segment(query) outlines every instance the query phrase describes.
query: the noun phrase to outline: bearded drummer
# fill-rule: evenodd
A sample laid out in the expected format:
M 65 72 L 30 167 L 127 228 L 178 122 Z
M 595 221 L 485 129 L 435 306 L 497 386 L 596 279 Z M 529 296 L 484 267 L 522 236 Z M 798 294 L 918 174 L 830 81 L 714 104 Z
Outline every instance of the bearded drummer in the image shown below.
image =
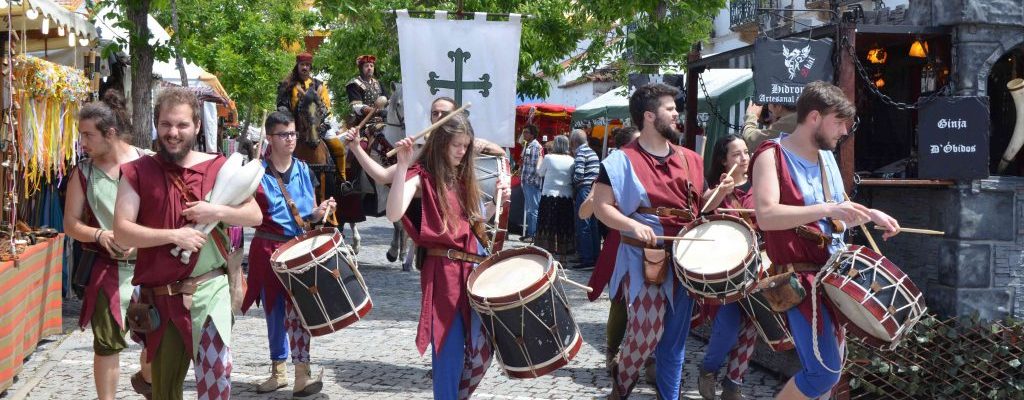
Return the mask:
M 655 235 L 675 235 L 699 213 L 704 180 L 702 158 L 692 151 L 674 144 L 681 137 L 675 126 L 678 116 L 674 100 L 679 90 L 663 84 L 653 84 L 639 87 L 630 98 L 630 115 L 641 132 L 639 138 L 604 159 L 594 189 L 594 210 L 598 218 L 611 229 L 620 231 L 621 239 L 616 256 L 617 261 L 609 286 L 612 297 L 623 295 L 628 305 L 626 336 L 621 348 L 618 362 L 613 368 L 612 399 L 627 398 L 634 387 L 645 361 L 653 350 L 656 360 L 656 388 L 662 399 L 678 399 L 685 353 L 685 345 L 694 303 L 676 277 L 662 263 L 662 269 L 649 284 L 645 278 L 644 253 L 658 253 L 665 258 L 666 244 Z
M 702 319 L 712 320 L 712 331 L 698 375 L 698 393 L 706 400 L 716 399 L 717 375 L 724 362 L 728 365 L 726 377 L 721 380 L 722 390 L 720 398 L 724 400 L 734 400 L 743 398 L 740 387 L 749 365 L 749 360 L 756 344 L 757 332 L 756 328 L 743 313 L 738 301 L 720 306 L 706 305 L 701 306 Z M 707 182 L 711 188 L 720 187 L 717 191 L 707 189 L 704 195 L 710 210 L 721 207 L 737 209 L 753 207 L 753 198 L 750 191 L 750 183 L 747 177 L 750 155 L 744 139 L 740 136 L 732 134 L 719 139 L 715 144 L 712 153 L 711 167 L 707 176 Z M 748 214 L 726 213 L 744 219 L 753 226 Z M 731 175 L 726 174 L 731 170 Z
M 872 222 L 886 229 L 883 238 L 888 239 L 899 232 L 898 221 L 884 213 L 844 199 L 843 184 L 833 152 L 839 141 L 848 134 L 847 128 L 857 111 L 837 86 L 820 81 L 807 84 L 797 102 L 797 125 L 793 132 L 761 143 L 753 157 L 753 188 L 757 221 L 765 236 L 767 254 L 779 271 L 795 271 L 807 294 L 802 301 L 785 312 L 802 368 L 783 388 L 776 399 L 804 399 L 815 398 L 828 394 L 839 381 L 843 365 L 841 346 L 845 339 L 845 332 L 836 325 L 833 312 L 819 296 L 811 296 L 815 275 L 833 253 L 844 248 L 844 228 Z M 813 328 L 810 321 L 815 318 L 820 323 Z
M 414 156 L 413 139 L 405 138 L 396 143 L 397 163 L 392 178 L 386 213 L 388 219 L 393 222 L 401 221 L 416 245 L 426 250 L 421 272 L 422 303 L 415 344 L 421 354 L 431 347 L 433 375 L 433 394 L 435 399 L 468 399 L 482 378 L 490 362 L 491 350 L 481 328 L 480 319 L 468 304 L 467 281 L 470 273 L 483 258 L 485 251 L 479 239 L 474 236 L 474 225 L 480 224 L 495 213 L 495 203 L 481 201 L 472 152 L 474 137 L 473 130 L 465 113 L 458 113 L 432 132 L 419 156 Z M 500 195 L 495 197 L 499 202 L 508 195 L 506 186 L 499 182 Z
M 141 321 L 144 314 L 153 329 L 145 334 L 145 351 L 152 364 L 152 397 L 158 399 L 182 399 L 183 385 L 190 362 L 194 362 L 198 398 L 229 399 L 231 390 L 231 329 L 233 320 L 226 268 L 227 235 L 219 228 L 206 235 L 190 226 L 217 223 L 247 227 L 256 226 L 262 221 L 257 202 L 251 198 L 237 206 L 218 205 L 204 201 L 212 190 L 218 173 L 226 161 L 223 155 L 192 151 L 200 128 L 200 102 L 187 88 L 164 88 L 155 99 L 154 118 L 159 146 L 159 152 L 122 165 L 114 214 L 114 235 L 122 248 L 137 248 L 137 256 L 133 283 L 140 286 L 140 304 L 154 307 L 133 317 L 130 307 L 128 318 L 134 322 Z M 198 255 L 184 265 L 171 251 L 175 246 Z
M 327 198 L 315 207 L 315 189 L 318 183 L 307 164 L 293 156 L 297 141 L 294 119 L 289 113 L 277 111 L 268 115 L 264 128 L 269 140 L 269 158 L 262 161 L 266 169 L 255 197 L 263 216 L 263 222 L 257 228 L 249 250 L 248 289 L 242 305 L 242 312 L 247 311 L 258 299 L 264 307 L 271 363 L 271 376 L 256 387 L 257 393 L 270 393 L 288 385 L 286 361 L 290 352 L 294 370 L 293 397 L 306 397 L 319 392 L 323 387 L 319 377 L 313 379 L 310 364 L 310 350 L 311 334 L 302 324 L 294 305 L 270 266 L 270 257 L 277 249 L 321 220 L 328 211 L 336 206 L 334 198 Z

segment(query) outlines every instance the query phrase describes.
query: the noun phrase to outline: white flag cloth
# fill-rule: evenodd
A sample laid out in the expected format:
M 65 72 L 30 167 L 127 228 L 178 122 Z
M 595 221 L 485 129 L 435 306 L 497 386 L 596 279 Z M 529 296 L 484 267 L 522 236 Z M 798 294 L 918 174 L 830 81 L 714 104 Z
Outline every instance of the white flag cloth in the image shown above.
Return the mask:
M 508 21 L 487 21 L 485 13 L 476 13 L 472 20 L 448 20 L 446 12 L 437 12 L 434 18 L 411 18 L 406 10 L 398 10 L 397 25 L 399 38 L 406 136 L 412 136 L 429 126 L 430 105 L 435 98 L 443 96 L 451 97 L 464 103 L 471 101 L 470 118 L 476 137 L 484 138 L 504 147 L 513 147 L 514 135 L 516 87 L 521 35 L 521 15 L 511 14 Z

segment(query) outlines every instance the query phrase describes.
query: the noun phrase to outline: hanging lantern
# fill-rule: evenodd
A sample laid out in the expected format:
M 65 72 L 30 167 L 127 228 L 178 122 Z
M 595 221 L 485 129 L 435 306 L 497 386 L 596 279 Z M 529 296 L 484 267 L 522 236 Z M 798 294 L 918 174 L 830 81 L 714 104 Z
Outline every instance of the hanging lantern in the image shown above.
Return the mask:
M 929 51 L 927 41 L 923 41 L 918 38 L 912 44 L 909 51 L 908 56 L 916 58 L 926 58 Z
M 884 87 L 886 82 L 885 81 L 883 75 L 880 73 L 876 73 L 873 77 L 874 79 L 872 83 L 879 89 Z
M 887 53 L 885 49 L 880 47 L 876 45 L 876 47 L 869 50 L 867 56 L 867 60 L 872 64 L 885 64 L 887 57 Z

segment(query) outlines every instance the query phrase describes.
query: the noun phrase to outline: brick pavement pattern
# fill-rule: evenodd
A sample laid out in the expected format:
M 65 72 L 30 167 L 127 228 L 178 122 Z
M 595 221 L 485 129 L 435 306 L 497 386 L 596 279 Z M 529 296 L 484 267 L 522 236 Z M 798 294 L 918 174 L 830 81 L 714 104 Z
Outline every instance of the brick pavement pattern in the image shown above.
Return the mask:
M 311 356 L 314 375 L 323 369 L 324 389 L 315 399 L 431 399 L 430 357 L 418 355 L 414 343 L 420 296 L 418 277 L 415 272 L 402 272 L 400 263 L 388 263 L 385 256 L 391 237 L 391 225 L 383 218 L 371 218 L 359 226 L 363 244 L 359 257 L 360 267 L 370 289 L 375 306 L 368 316 L 340 332 L 312 338 Z M 584 292 L 567 285 L 566 291 L 585 342 L 575 359 L 568 365 L 549 375 L 534 379 L 510 379 L 500 373 L 496 363 L 492 364 L 475 394 L 474 399 L 604 399 L 610 391 L 611 382 L 605 368 L 605 325 L 609 304 L 606 296 L 593 303 L 587 301 Z M 64 307 L 65 335 L 52 337 L 42 344 L 26 364 L 16 383 L 6 393 L 5 399 L 92 399 L 96 397 L 92 375 L 92 336 L 90 330 L 80 331 L 74 327 L 80 305 L 77 300 L 67 300 Z M 291 386 L 270 394 L 255 394 L 256 385 L 269 375 L 270 364 L 262 309 L 255 309 L 237 319 L 233 331 L 232 399 L 291 399 Z M 753 365 L 744 380 L 743 392 L 749 399 L 770 399 L 782 384 L 772 375 Z M 687 344 L 687 358 L 683 376 L 683 398 L 701 399 L 696 390 L 697 367 L 703 355 L 704 341 L 691 336 Z M 122 352 L 118 399 L 142 399 L 130 388 L 129 377 L 138 370 L 140 346 L 132 342 L 130 348 Z M 641 400 L 654 399 L 652 388 L 642 378 L 630 398 Z M 197 398 L 194 373 L 190 371 L 185 382 L 185 398 Z M 568 270 L 568 277 L 579 282 L 586 282 L 591 272 Z M 510 241 L 505 246 L 523 246 L 520 242 Z M 288 377 L 293 380 L 294 373 L 289 362 Z

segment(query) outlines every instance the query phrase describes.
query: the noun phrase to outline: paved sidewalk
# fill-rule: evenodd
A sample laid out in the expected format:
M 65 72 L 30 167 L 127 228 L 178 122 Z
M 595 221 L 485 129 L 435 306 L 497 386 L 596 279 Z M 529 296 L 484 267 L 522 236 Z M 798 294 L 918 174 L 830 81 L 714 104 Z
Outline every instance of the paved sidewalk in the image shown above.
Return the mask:
M 360 268 L 370 288 L 375 307 L 367 318 L 339 332 L 313 339 L 312 348 L 313 363 L 323 369 L 325 384 L 321 399 L 431 399 L 430 355 L 420 357 L 414 343 L 420 296 L 418 275 L 414 272 L 402 272 L 399 264 L 386 262 L 385 254 L 391 235 L 391 226 L 382 218 L 372 218 L 360 226 L 363 247 L 359 256 Z M 569 286 L 567 290 L 574 315 L 586 340 L 577 357 L 567 366 L 549 375 L 535 379 L 513 380 L 501 374 L 494 362 L 474 397 L 481 399 L 587 399 L 604 398 L 609 393 L 610 381 L 604 367 L 605 325 L 609 304 L 606 296 L 593 303 L 587 301 L 584 293 Z M 65 302 L 65 331 L 73 330 L 70 334 L 51 338 L 27 362 L 18 382 L 8 390 L 6 398 L 53 399 L 95 399 L 92 375 L 92 332 L 74 329 L 80 304 L 77 300 Z M 290 399 L 290 388 L 268 395 L 256 395 L 255 385 L 267 376 L 269 368 L 265 325 L 261 308 L 237 319 L 234 329 L 232 397 L 238 399 Z M 752 365 L 743 389 L 749 399 L 770 399 L 780 386 L 776 377 Z M 687 343 L 687 362 L 683 380 L 685 399 L 699 399 L 696 390 L 696 367 L 703 352 L 704 342 L 691 336 Z M 138 369 L 140 347 L 134 344 L 122 354 L 119 398 L 131 399 L 142 398 L 131 391 L 128 377 Z M 641 381 L 631 399 L 654 399 L 653 390 Z M 194 375 L 190 372 L 185 384 L 185 398 L 196 398 Z M 576 281 L 586 282 L 591 272 L 569 270 L 568 275 Z M 519 242 L 509 242 L 508 246 L 521 246 Z

